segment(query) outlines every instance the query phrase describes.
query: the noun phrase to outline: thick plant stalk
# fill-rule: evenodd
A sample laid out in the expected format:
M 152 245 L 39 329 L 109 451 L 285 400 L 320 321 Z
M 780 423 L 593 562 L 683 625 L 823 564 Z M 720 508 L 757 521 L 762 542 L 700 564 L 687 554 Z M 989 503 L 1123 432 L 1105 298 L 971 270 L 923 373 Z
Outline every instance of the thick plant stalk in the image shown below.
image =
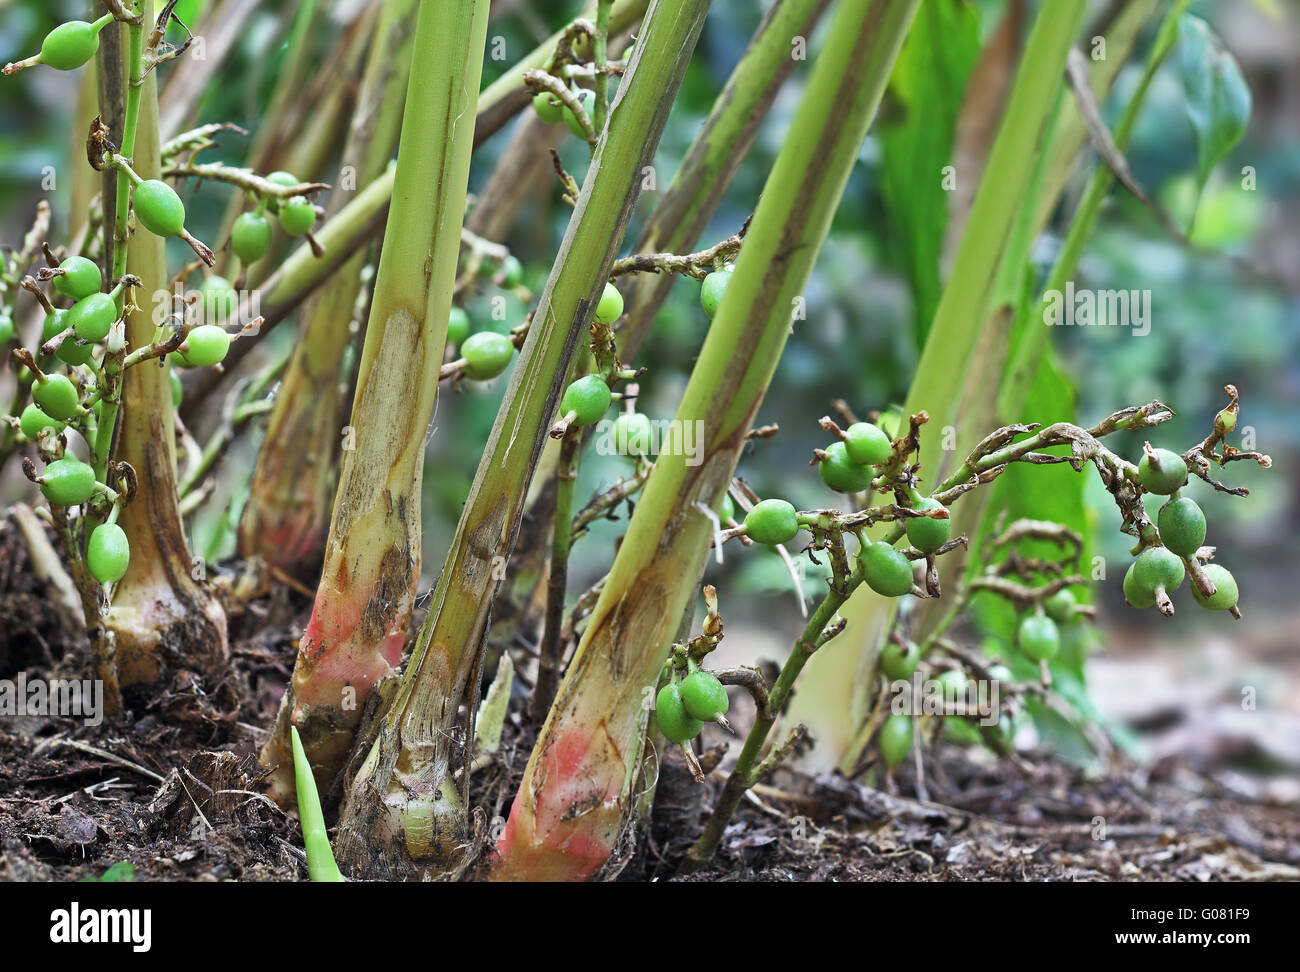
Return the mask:
M 1036 157 L 1032 149 L 1061 88 L 1061 78 L 1068 50 L 1078 30 L 1086 4 L 1083 0 L 1062 0 L 1041 9 L 1025 48 L 1025 54 L 972 208 L 965 233 L 943 294 L 904 411 L 924 409 L 941 425 L 953 419 L 953 405 L 960 391 L 945 368 L 934 366 L 933 360 L 963 360 L 974 347 L 980 330 L 969 327 L 971 319 L 983 320 L 998 265 L 1018 210 L 1017 201 L 1032 172 Z M 929 435 L 933 451 L 921 461 L 932 470 L 939 441 Z
M 800 689 L 791 702 L 787 719 L 806 724 L 817 745 L 804 759 L 805 767 L 821 772 L 852 758 L 849 748 L 873 701 L 874 682 L 869 679 L 877 649 L 892 622 L 895 603 L 864 588 L 857 590 L 839 613 L 846 623 L 843 632 L 816 653 L 807 666 Z M 927 389 L 943 388 L 954 397 L 946 406 L 938 396 L 933 404 L 926 403 L 928 389 L 908 395 L 911 411 L 923 408 L 931 415 L 930 434 L 922 436 L 924 477 L 934 485 L 941 477 L 938 429 L 955 424 L 961 437 L 975 434 L 990 423 L 978 419 L 962 421 L 956 395 L 966 384 L 960 377 L 973 353 L 964 336 L 954 334 L 974 319 L 986 322 L 981 341 L 985 348 L 990 340 L 987 329 L 1008 327 L 1006 315 L 968 312 L 959 326 L 950 318 L 938 335 L 933 330 L 926 346 Z M 1046 149 L 1050 159 L 1030 223 L 1033 232 L 1040 230 L 1065 183 L 1063 171 L 1069 168 L 1087 137 L 1083 121 L 1068 101 L 1051 146 Z M 1153 7 L 1149 0 L 1137 0 L 1116 19 L 1106 60 L 1095 65 L 1094 90 L 1103 93 L 1112 83 Z M 1067 23 L 1058 22 L 1052 48 L 1028 45 L 1016 86 L 1021 89 L 1035 71 L 1041 98 L 1059 91 L 1070 37 L 1065 35 Z M 958 293 L 955 274 L 944 294 L 951 307 L 986 307 L 997 275 L 981 251 L 993 245 L 987 238 L 976 241 L 974 230 L 964 239 L 957 260 L 981 262 L 980 274 L 965 279 L 964 291 Z M 1034 158 L 1043 122 L 1036 128 L 1014 129 L 1004 120 L 993 152 L 1013 141 L 1019 144 L 1015 152 L 1027 166 Z M 1082 15 L 1063 4 L 1043 8 L 1030 41 L 1041 39 L 1051 18 L 1079 19 Z M 1010 174 L 991 160 L 985 171 L 990 190 Z M 990 403 L 997 394 L 999 381 L 982 374 L 971 374 L 972 380 L 990 382 L 986 393 Z M 972 509 L 954 511 L 967 522 L 985 498 L 972 497 Z M 1018 193 L 1032 181 L 1027 172 L 1020 173 L 1015 184 Z M 1018 206 L 1005 213 L 1007 236 Z M 1005 199 L 1013 184 L 1003 184 L 998 191 Z M 1002 357 L 993 370 L 1001 378 Z M 1041 63 L 1048 56 L 1056 59 L 1050 64 Z M 951 455 L 965 456 L 960 448 Z M 977 224 L 973 215 L 968 228 Z
M 717 507 L 732 477 L 748 432 L 787 340 L 795 301 L 802 293 L 919 0 L 841 0 L 825 51 L 820 54 L 800 108 L 765 187 L 731 281 L 705 341 L 675 418 L 682 423 L 702 423 L 703 460 L 693 466 L 682 454 L 660 453 L 556 700 L 532 754 L 498 849 L 500 856 L 491 874 L 497 879 L 570 880 L 590 878 L 604 865 L 622 831 L 646 720 L 643 700 L 656 682 L 704 564 L 713 533 L 712 522 L 696 506 Z
M 780 88 L 798 63 L 791 54 L 794 37 L 809 38 L 830 0 L 777 0 L 767 13 L 717 99 L 642 232 L 633 252 L 690 253 L 712 218 Z M 620 352 L 625 360 L 633 360 L 677 278 L 671 274 L 640 274 L 627 301 L 627 315 L 618 332 Z
M 170 668 L 168 658 L 179 656 L 188 664 L 221 665 L 228 655 L 224 610 L 205 586 L 202 565 L 191 562 L 179 509 L 175 473 L 173 419 L 169 367 L 160 363 L 128 368 L 123 375 L 121 408 L 106 400 L 101 411 L 101 430 L 117 428 L 113 458 L 131 464 L 138 482 L 135 498 L 126 505 L 118 522 L 129 539 L 131 554 L 129 569 L 117 586 L 105 624 L 113 640 L 118 685 L 153 684 Z M 164 240 L 138 227 L 124 253 L 127 192 L 120 179 L 116 188 L 117 240 L 113 262 L 114 279 L 126 270 L 143 280 L 137 292 L 142 306 L 126 318 L 127 346 L 138 349 L 154 342 L 153 302 L 169 290 Z M 123 28 L 128 35 L 126 123 L 120 144 L 143 179 L 160 178 L 156 73 L 152 71 L 141 85 L 129 83 L 141 77 L 141 33 L 153 24 L 153 2 L 143 3 L 144 26 Z
M 340 387 L 344 380 L 342 366 L 350 340 L 349 329 L 367 255 L 363 247 L 350 257 L 304 305 L 298 339 L 275 401 L 239 527 L 239 552 L 247 559 L 258 558 L 309 583 L 317 579 L 327 534 L 337 479 L 341 428 L 348 401 Z M 396 146 L 400 130 L 403 98 L 408 81 L 417 8 L 416 0 L 387 0 L 371 51 L 338 180 L 327 207 L 327 220 L 337 215 L 359 190 L 383 174 Z
M 1074 140 L 1087 132 L 1075 99 L 1067 90 L 1040 147 L 1040 162 L 1018 217 L 1018 225 L 1006 249 L 975 359 L 981 365 L 968 370 L 960 413 L 964 419 L 952 449 L 942 459 L 968 454 L 977 442 L 980 427 L 998 427 L 1018 421 L 1050 340 L 1050 331 L 1034 313 L 1035 302 L 1021 308 L 1030 264 L 1029 251 L 1065 185 L 1063 175 L 1071 169 L 1083 144 Z M 1085 241 L 1091 236 L 1100 203 L 1114 180 L 1108 165 L 1099 161 L 1072 218 L 1065 241 L 1043 291 L 1061 290 L 1076 266 Z M 1108 61 L 1096 62 L 1088 87 L 1103 97 L 1129 55 L 1130 49 L 1158 5 L 1152 0 L 1132 0 L 1122 11 L 1108 37 Z M 1155 72 L 1170 50 L 1187 0 L 1180 0 L 1169 7 L 1139 83 L 1114 133 L 1117 148 L 1126 149 L 1136 117 Z M 999 494 L 1012 486 L 1010 476 L 994 490 L 980 491 L 953 511 L 952 532 L 973 538 L 968 549 L 953 551 L 950 566 L 961 571 L 982 560 L 981 524 L 990 506 L 999 503 Z M 919 605 L 911 620 L 913 638 L 930 637 L 948 608 L 937 601 Z M 1042 419 L 1073 420 L 1072 410 L 1062 414 L 1043 414 Z M 1002 374 L 999 383 L 988 382 L 989 373 Z
M 367 694 L 398 663 L 409 625 L 419 574 L 421 528 L 419 488 L 427 429 L 435 401 L 459 250 L 473 134 L 474 100 L 478 89 L 487 25 L 488 0 L 467 0 L 451 17 L 445 4 L 421 0 L 393 194 L 396 205 L 387 226 L 361 362 L 351 421 L 355 448 L 346 449 L 319 589 L 277 725 L 260 758 L 272 770 L 271 789 L 282 797 L 292 791 L 288 722 L 297 727 L 319 783 L 327 790 L 346 755 Z
M 708 224 L 777 93 L 797 62 L 792 56 L 792 38 L 808 37 L 830 0 L 777 0 L 765 17 L 688 150 L 670 186 L 663 193 L 632 251 L 689 253 Z M 626 295 L 627 313 L 617 334 L 622 359 L 633 360 L 677 278 L 671 274 L 637 274 Z M 533 551 L 521 540 L 509 567 L 508 588 L 524 598 L 544 594 L 550 578 L 535 563 L 544 559 L 544 551 Z M 499 601 L 493 621 L 491 644 L 513 638 L 521 613 L 517 606 Z M 538 474 L 553 473 L 558 446 L 549 455 L 544 451 Z M 525 506 L 525 517 L 535 511 L 549 522 L 550 508 L 536 508 L 531 501 Z M 503 232 L 474 228 L 489 239 L 499 239 Z M 498 181 L 496 173 L 484 196 L 496 202 L 491 191 Z M 524 125 L 538 124 L 548 132 L 556 130 L 534 118 Z M 539 723 L 546 715 L 543 709 L 534 716 Z M 553 691 L 546 692 L 548 708 Z
M 340 828 L 339 854 L 355 875 L 390 879 L 417 873 L 433 877 L 454 873 L 465 862 L 466 811 L 446 775 L 460 700 L 479 663 L 490 612 L 518 531 L 525 497 L 579 340 L 585 335 L 641 186 L 641 173 L 652 158 L 705 17 L 709 0 L 654 0 L 647 15 L 632 61 L 613 103 L 564 238 L 539 303 L 430 602 L 429 612 L 373 746 L 347 788 Z

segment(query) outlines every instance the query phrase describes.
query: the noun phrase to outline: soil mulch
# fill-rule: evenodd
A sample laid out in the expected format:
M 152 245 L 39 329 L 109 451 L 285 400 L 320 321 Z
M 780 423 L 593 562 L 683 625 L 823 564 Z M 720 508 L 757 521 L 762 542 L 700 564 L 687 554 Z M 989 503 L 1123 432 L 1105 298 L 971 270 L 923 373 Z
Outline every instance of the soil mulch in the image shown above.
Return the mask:
M 696 787 L 678 761 L 665 759 L 649 834 L 607 875 L 621 880 L 762 881 L 995 881 L 1144 880 L 1237 881 L 1300 879 L 1300 818 L 1292 808 L 1245 802 L 1205 776 L 1166 762 L 1158 775 L 1118 760 L 1103 774 L 1082 772 L 1028 752 L 1011 759 L 947 747 L 926 754 L 923 801 L 912 767 L 878 789 L 836 776 L 808 777 L 783 769 L 743 803 L 711 867 L 685 876 L 676 867 L 698 831 L 715 785 Z M 137 880 L 242 881 L 306 880 L 299 823 L 260 793 L 256 754 L 292 668 L 295 634 L 309 605 L 297 595 L 280 592 L 249 607 L 232 632 L 232 672 L 216 682 L 183 670 L 157 693 L 127 699 L 129 711 L 121 720 L 92 727 L 73 717 L 22 716 L 0 720 L 0 881 L 64 881 L 99 876 L 118 861 L 131 861 Z M 86 646 L 66 643 L 55 614 L 23 564 L 24 550 L 0 531 L 0 678 L 70 676 Z M 517 705 L 494 763 L 474 773 L 471 796 L 485 820 L 505 816 L 533 740 Z

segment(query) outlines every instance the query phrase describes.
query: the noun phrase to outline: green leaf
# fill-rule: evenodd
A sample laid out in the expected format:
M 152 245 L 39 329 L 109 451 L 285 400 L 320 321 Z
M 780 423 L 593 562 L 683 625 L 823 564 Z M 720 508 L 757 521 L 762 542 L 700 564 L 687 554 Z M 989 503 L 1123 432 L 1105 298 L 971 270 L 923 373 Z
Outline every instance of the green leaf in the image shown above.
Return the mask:
M 1235 59 L 1201 18 L 1186 14 L 1179 22 L 1180 67 L 1187 103 L 1187 112 L 1196 134 L 1198 155 L 1197 164 L 1198 191 L 1204 187 L 1212 170 L 1241 139 L 1246 129 L 1251 110 L 1251 94 Z
M 901 120 L 880 127 L 879 138 L 882 145 L 882 194 L 890 222 L 889 230 L 913 294 L 918 346 L 923 344 L 941 296 L 940 265 L 950 195 L 941 185 L 941 169 L 951 163 L 955 129 L 965 87 L 979 53 L 979 19 L 977 11 L 964 0 L 933 0 L 921 7 L 892 75 L 890 89 L 901 110 Z
M 1073 765 L 1085 768 L 1095 763 L 1095 754 L 1086 737 L 1079 727 L 1068 719 L 1059 711 L 1049 707 L 1038 699 L 1030 697 L 1026 702 L 1026 706 L 1045 745 L 1057 757 Z
M 479 708 L 475 726 L 475 754 L 495 753 L 499 749 L 509 705 L 515 670 L 508 652 L 501 652 L 497 672 Z
M 1085 554 L 1089 529 L 1089 516 L 1084 501 L 1085 481 L 1091 470 L 1080 473 L 1067 464 L 1053 465 L 1033 465 L 1013 463 L 993 486 L 976 536 L 972 537 L 972 553 L 967 568 L 972 572 L 984 563 L 980 552 L 999 519 L 1008 524 L 1022 518 L 1058 522 L 1081 533 L 1085 539 Z M 1044 424 L 1075 420 L 1075 394 L 1069 378 L 1060 368 L 1052 351 L 1049 347 L 1041 358 L 1032 382 L 1024 395 L 1023 415 L 1025 420 Z M 1014 641 L 1015 610 L 998 610 L 993 606 L 1007 606 L 1004 598 L 981 598 L 980 629 L 1008 646 Z M 1018 552 L 1028 557 L 1056 558 L 1062 553 L 1060 548 L 1048 541 L 1025 541 L 1017 546 Z
M 107 869 L 100 879 L 103 882 L 115 883 L 120 882 L 131 882 L 135 880 L 135 871 L 132 863 L 128 861 L 120 861 Z
M 100 878 L 90 877 L 80 878 L 80 883 L 122 883 L 135 881 L 135 871 L 132 863 L 128 861 L 121 861 L 111 865 Z
M 298 807 L 310 877 L 313 882 L 345 882 L 336 862 L 329 841 L 315 779 L 296 727 L 291 725 L 290 729 Z
M 180 0 L 173 9 L 174 15 L 191 30 L 195 30 L 198 26 L 206 5 L 206 0 Z
M 1068 464 L 1040 465 L 1013 463 L 995 484 L 993 500 L 989 504 L 989 514 L 992 518 L 1005 511 L 1007 523 L 1023 517 L 1057 522 L 1083 533 L 1086 539 L 1089 523 L 1084 501 L 1084 484 L 1091 471 L 1077 472 Z M 1076 421 L 1076 396 L 1069 376 L 1064 373 L 1057 362 L 1055 353 L 1049 348 L 1043 355 L 1024 400 L 1023 413 L 1025 420 L 1047 425 L 1058 421 Z M 1027 544 L 1022 552 L 1029 556 L 1059 552 L 1055 545 L 1047 544 L 1048 549 L 1036 550 L 1033 544 Z

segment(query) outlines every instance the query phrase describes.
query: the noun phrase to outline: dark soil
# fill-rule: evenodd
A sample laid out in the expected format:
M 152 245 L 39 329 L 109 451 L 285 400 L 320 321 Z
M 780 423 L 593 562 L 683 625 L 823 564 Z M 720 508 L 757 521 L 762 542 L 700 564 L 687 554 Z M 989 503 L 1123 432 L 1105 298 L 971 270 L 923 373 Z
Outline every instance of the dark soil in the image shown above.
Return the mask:
M 712 867 L 687 876 L 676 865 L 698 831 L 716 784 L 698 788 L 674 759 L 665 761 L 650 832 L 609 874 L 619 880 L 794 881 L 1286 880 L 1300 878 L 1300 819 L 1289 808 L 1244 802 L 1208 778 L 1165 763 L 1159 776 L 1118 761 L 1103 776 L 1087 775 L 1030 752 L 1009 760 L 948 747 L 926 753 L 923 802 L 911 770 L 880 790 L 838 777 L 811 778 L 783 770 L 743 804 Z M 116 862 L 130 861 L 139 880 L 246 881 L 306 880 L 298 821 L 260 794 L 256 755 L 291 669 L 296 637 L 309 605 L 302 596 L 281 590 L 234 619 L 231 672 L 218 679 L 182 671 L 150 698 L 135 698 L 122 720 L 91 727 L 74 718 L 21 717 L 0 719 L 0 881 L 61 881 L 100 876 Z M 25 568 L 25 551 L 10 529 L 0 531 L 0 678 L 75 676 L 86 646 L 69 641 L 39 586 Z M 520 698 L 496 761 L 474 774 L 471 800 L 490 819 L 506 815 L 532 741 Z

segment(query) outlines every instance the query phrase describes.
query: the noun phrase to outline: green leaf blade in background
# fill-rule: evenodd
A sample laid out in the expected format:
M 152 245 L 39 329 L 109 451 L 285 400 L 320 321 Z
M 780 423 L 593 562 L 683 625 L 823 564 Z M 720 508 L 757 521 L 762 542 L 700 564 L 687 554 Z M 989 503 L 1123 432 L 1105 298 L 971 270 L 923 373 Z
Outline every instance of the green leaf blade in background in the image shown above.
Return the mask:
M 1245 133 L 1252 107 L 1251 94 L 1236 60 L 1201 18 L 1188 14 L 1179 20 L 1180 69 L 1187 102 L 1187 112 L 1196 134 L 1198 197 L 1213 169 L 1237 144 Z
M 932 0 L 922 6 L 891 79 L 891 91 L 902 113 L 902 120 L 881 128 L 883 197 L 888 217 L 890 237 L 897 241 L 897 259 L 911 286 L 917 346 L 923 345 L 941 295 L 940 267 L 950 195 L 942 186 L 942 168 L 952 163 L 956 125 L 965 86 L 980 52 L 979 12 L 964 0 Z
M 1042 145 L 1054 132 L 1068 50 L 1079 32 L 1086 4 L 1061 2 L 1041 7 L 1024 50 L 983 175 L 904 407 L 906 413 L 928 412 L 930 423 L 921 438 L 920 465 L 929 488 L 943 479 L 945 466 L 959 461 L 963 453 L 951 454 L 942 447 L 945 425 L 974 436 L 968 394 L 970 379 L 992 374 L 995 390 L 1005 367 L 1005 334 L 1013 309 L 990 321 L 1001 290 L 1000 268 L 1009 251 L 1027 238 L 1020 214 L 1029 191 L 1040 185 Z M 839 763 L 851 745 L 855 728 L 866 720 L 869 687 L 863 677 L 874 665 L 874 647 L 892 622 L 895 604 L 864 587 L 857 590 L 839 612 L 846 626 L 811 658 L 785 718 L 789 724 L 804 723 L 816 743 L 803 764 L 819 771 Z

